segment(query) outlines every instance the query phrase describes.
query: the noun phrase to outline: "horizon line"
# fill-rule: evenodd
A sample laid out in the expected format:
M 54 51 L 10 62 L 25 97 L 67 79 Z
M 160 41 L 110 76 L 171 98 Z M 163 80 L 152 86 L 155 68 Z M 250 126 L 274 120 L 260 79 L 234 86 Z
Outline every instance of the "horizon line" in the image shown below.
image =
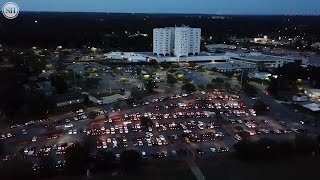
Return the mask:
M 169 13 L 163 12 L 151 12 L 153 13 L 147 12 L 105 12 L 99 11 L 95 12 L 85 11 L 20 11 L 20 13 L 94 13 L 113 14 L 166 14 L 171 15 L 169 14 L 176 15 L 203 15 L 222 16 L 320 16 L 320 14 L 249 14 L 231 14 L 213 13 L 173 13 L 167 12 Z

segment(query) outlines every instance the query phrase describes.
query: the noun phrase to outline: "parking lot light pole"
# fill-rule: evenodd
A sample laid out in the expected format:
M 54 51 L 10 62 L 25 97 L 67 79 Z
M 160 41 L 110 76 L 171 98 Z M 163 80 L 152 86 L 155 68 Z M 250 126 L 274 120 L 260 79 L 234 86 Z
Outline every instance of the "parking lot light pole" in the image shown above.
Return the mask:
M 74 88 L 78 87 L 77 86 L 76 83 L 76 79 L 75 72 L 73 69 L 74 82 Z
M 243 77 L 244 71 L 242 68 L 241 79 L 241 86 L 243 82 Z

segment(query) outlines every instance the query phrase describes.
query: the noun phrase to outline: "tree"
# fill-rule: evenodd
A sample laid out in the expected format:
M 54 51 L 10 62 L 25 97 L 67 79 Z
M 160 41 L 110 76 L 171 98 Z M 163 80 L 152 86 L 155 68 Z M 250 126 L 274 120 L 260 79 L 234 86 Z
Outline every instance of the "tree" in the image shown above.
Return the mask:
M 238 132 L 243 131 L 245 129 L 241 126 L 235 126 L 234 129 Z
M 249 75 L 248 77 L 248 73 L 249 72 L 245 71 L 241 73 L 240 74 L 237 78 L 238 81 L 243 84 L 247 84 L 250 80 Z
M 163 62 L 161 62 L 160 65 L 163 69 L 169 69 L 170 67 L 170 63 L 169 63 L 165 61 Z
M 141 119 L 141 126 L 144 127 L 149 128 L 147 127 L 152 127 L 154 123 L 153 124 L 152 120 L 148 117 L 143 116 Z
M 277 150 L 282 157 L 285 156 L 291 156 L 294 152 L 295 148 L 293 143 L 290 141 L 282 141 L 284 142 L 280 142 L 279 141 Z
M 55 105 L 54 100 L 48 97 L 41 93 L 35 92 L 29 92 L 31 93 L 26 93 L 26 95 L 24 99 L 23 111 L 24 113 L 22 114 L 29 117 L 38 116 L 42 116 L 47 115 L 49 111 L 53 110 L 55 107 Z
M 250 159 L 267 159 L 274 158 L 279 155 L 279 147 L 278 143 L 270 139 L 264 138 L 254 142 L 248 141 L 249 140 L 240 141 L 234 145 L 234 147 L 239 156 L 243 158 Z
M 114 109 L 120 109 L 120 104 L 119 103 L 115 103 L 114 105 Z
M 263 63 L 258 63 L 257 66 L 259 72 L 268 72 L 268 70 L 265 64 Z
M 89 111 L 88 118 L 93 119 L 95 119 L 97 117 L 97 113 L 92 111 L 90 113 Z
M 245 84 L 242 84 L 242 88 L 243 92 L 244 92 L 249 96 L 253 96 L 257 94 L 257 90 L 256 89 L 253 85 L 247 83 L 243 83 Z
M 144 84 L 146 89 L 148 93 L 152 93 L 153 92 L 156 85 L 154 81 L 149 79 L 150 80 L 145 81 L 145 83 Z
M 210 70 L 210 71 L 217 72 L 218 72 L 218 69 L 214 67 L 213 66 Z
M 182 81 L 184 83 L 190 83 L 192 80 L 191 79 L 186 77 L 187 76 L 183 76 Z
M 22 73 L 20 73 L 16 70 L 8 69 L 0 69 L 0 82 L 1 86 L 0 91 L 0 108 L 1 110 L 5 115 L 7 117 L 11 120 L 16 114 L 17 110 L 21 108 L 24 103 L 24 100 L 25 92 L 21 82 L 25 82 L 24 81 L 26 74 L 22 77 L 18 75 Z
M 53 157 L 49 156 L 44 156 L 40 158 L 40 160 L 39 164 L 41 167 L 40 171 L 40 175 L 44 177 L 49 177 L 53 175 L 54 175 L 55 169 L 55 163 Z
M 262 115 L 266 113 L 268 110 L 269 112 L 269 106 L 267 106 L 264 102 L 259 100 L 260 101 L 257 101 L 254 103 L 253 108 L 257 113 L 258 115 Z
M 171 74 L 167 74 L 167 83 L 169 83 L 171 85 L 175 84 L 176 82 L 177 84 L 177 79 L 172 75 Z
M 318 151 L 318 144 L 317 139 L 307 135 L 297 135 L 295 138 L 295 142 L 296 150 L 298 153 L 305 154 L 310 154 Z
M 143 96 L 141 90 L 140 92 L 137 88 L 133 88 L 131 91 L 131 97 L 135 100 L 141 100 Z
M 214 88 L 213 84 L 207 84 L 206 88 L 209 89 L 213 89 Z
M 88 105 L 89 105 L 90 101 L 89 97 L 90 96 L 86 95 L 85 94 L 83 104 Z
M 230 71 L 225 72 L 223 73 L 226 77 L 231 78 L 234 76 L 234 72 Z
M 231 85 L 230 84 L 226 82 L 224 85 L 226 89 L 230 89 L 231 87 Z
M 9 161 L 5 161 L 1 166 L 0 172 L 0 178 L 3 179 L 31 179 L 32 175 L 32 166 L 33 166 L 31 162 L 25 159 L 16 159 L 18 158 Z
M 67 83 L 65 79 L 64 78 L 60 76 L 54 75 L 54 76 L 51 80 L 51 84 L 54 88 L 55 86 L 56 91 L 58 94 L 62 94 L 66 92 L 68 89 Z
M 137 75 L 141 75 L 142 70 L 141 67 L 136 67 L 136 73 Z
M 134 98 L 129 98 L 125 100 L 125 101 L 127 105 L 131 105 L 136 102 Z
M 178 70 L 174 69 L 170 69 L 169 71 L 168 69 L 168 73 L 174 73 Z
M 213 78 L 212 81 L 212 83 L 220 83 L 220 84 L 224 83 L 224 80 L 221 78 Z
M 204 85 L 200 84 L 201 85 L 198 85 L 199 90 L 204 90 Z
M 89 147 L 77 143 L 77 144 L 68 148 L 67 149 L 65 154 L 66 166 L 66 167 L 70 173 L 74 174 L 78 174 L 85 171 L 86 168 L 89 160 Z
M 153 59 L 152 58 L 149 62 L 150 65 L 155 66 L 153 65 L 158 65 L 158 64 L 157 60 Z
M 189 65 L 189 67 L 193 68 L 197 66 L 197 64 L 193 62 L 190 62 Z
M 2 157 L 4 153 L 4 146 L 3 142 L 0 142 L 0 157 Z
M 192 84 L 191 83 L 187 83 L 182 86 L 182 90 L 186 91 L 187 93 L 191 93 L 196 91 L 196 87 Z
M 246 140 L 250 138 L 250 132 L 246 131 L 243 130 L 243 131 L 238 132 L 237 134 L 244 140 Z
M 88 88 L 97 88 L 101 80 L 100 78 L 89 78 L 85 80 L 85 84 L 87 87 Z
M 129 171 L 132 170 L 137 169 L 140 165 L 141 158 L 140 153 L 134 150 L 124 150 L 121 155 L 120 161 L 122 166 L 124 169 Z
M 113 166 L 113 164 L 115 160 L 115 156 L 113 152 L 111 151 L 98 150 L 94 158 L 94 162 L 95 166 L 98 171 L 103 170 L 110 170 Z
M 294 62 L 292 63 L 287 63 L 280 67 L 275 69 L 274 72 L 276 74 L 277 74 L 282 77 L 289 80 L 290 81 L 296 81 L 298 79 L 304 79 L 306 73 L 305 72 L 303 68 L 300 63 Z

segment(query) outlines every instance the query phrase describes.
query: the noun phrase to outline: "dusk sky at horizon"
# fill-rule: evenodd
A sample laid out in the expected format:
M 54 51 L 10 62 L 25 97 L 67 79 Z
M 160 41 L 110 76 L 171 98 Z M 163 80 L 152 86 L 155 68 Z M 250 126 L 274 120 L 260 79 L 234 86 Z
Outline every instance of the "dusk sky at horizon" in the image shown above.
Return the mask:
M 60 1 L 48 0 L 8 0 L 8 1 L 15 2 L 19 5 L 20 11 L 47 11 L 70 12 L 110 12 L 133 13 L 198 13 L 209 14 L 213 13 L 230 14 L 279 14 L 302 15 L 320 15 L 320 0 L 244 0 L 64 0 Z M 7 2 L 6 0 L 0 0 L 1 6 Z

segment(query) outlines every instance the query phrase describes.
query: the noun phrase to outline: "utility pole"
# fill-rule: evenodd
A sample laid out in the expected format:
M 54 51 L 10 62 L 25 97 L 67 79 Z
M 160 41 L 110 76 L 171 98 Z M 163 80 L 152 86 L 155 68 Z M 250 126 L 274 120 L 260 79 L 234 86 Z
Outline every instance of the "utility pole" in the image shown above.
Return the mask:
M 243 82 L 243 77 L 244 71 L 242 68 L 241 79 L 241 86 Z

